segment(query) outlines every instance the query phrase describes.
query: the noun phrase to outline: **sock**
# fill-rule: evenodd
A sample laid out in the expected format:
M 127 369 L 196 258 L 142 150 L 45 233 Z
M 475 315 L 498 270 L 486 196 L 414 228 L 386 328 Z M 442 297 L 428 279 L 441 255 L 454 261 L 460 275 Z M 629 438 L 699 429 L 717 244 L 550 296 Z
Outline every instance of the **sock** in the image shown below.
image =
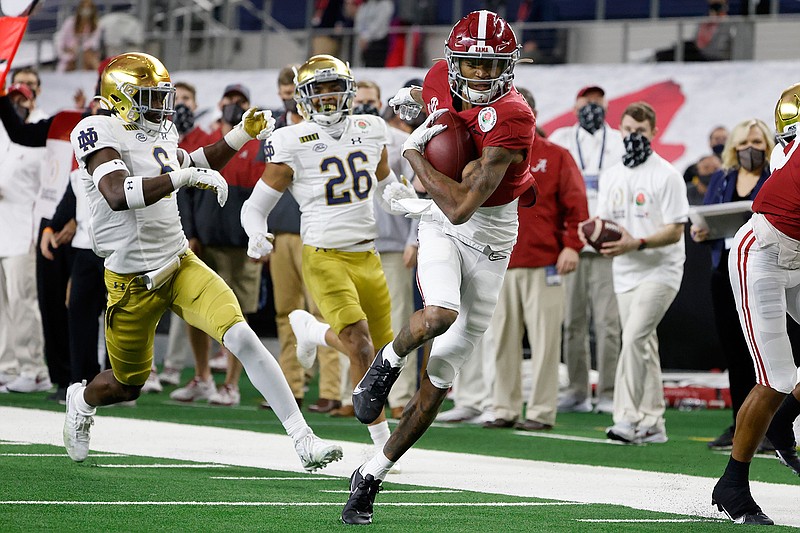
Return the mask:
M 95 415 L 96 411 L 95 407 L 90 405 L 86 402 L 84 397 L 85 387 L 83 387 L 79 392 L 72 397 L 72 401 L 78 412 L 82 415 L 87 416 L 91 416 Z
M 382 355 L 384 360 L 389 361 L 391 366 L 395 368 L 403 366 L 405 363 L 405 356 L 399 356 L 395 351 L 393 347 L 393 341 L 387 345 L 383 348 Z
M 223 336 L 223 344 L 229 350 L 240 360 L 248 377 L 252 383 L 267 401 L 283 425 L 289 430 L 288 424 L 294 428 L 296 423 L 290 421 L 290 417 L 295 416 L 303 417 L 280 367 L 275 358 L 266 348 L 252 329 L 244 322 L 240 322 L 230 327 Z
M 734 459 L 731 455 L 729 462 L 723 475 L 723 478 L 736 484 L 749 484 L 749 477 L 750 463 L 741 462 Z
M 390 432 L 387 421 L 383 421 L 383 422 L 373 425 L 368 426 L 369 433 L 376 447 L 381 450 L 390 436 Z
M 394 465 L 396 463 L 388 459 L 383 452 L 380 452 L 371 459 L 361 466 L 359 470 L 362 475 L 366 477 L 367 474 L 371 474 L 375 479 L 383 480 Z
M 317 345 L 325 346 L 329 346 L 325 339 L 326 332 L 330 329 L 329 325 L 319 321 L 314 316 L 313 320 L 308 320 L 308 331 L 311 338 Z
M 296 412 L 291 414 L 287 419 L 282 422 L 287 434 L 295 441 L 296 441 L 304 437 L 312 431 L 306 422 L 301 412 L 298 409 Z
M 786 396 L 773 418 L 767 432 L 767 436 L 772 444 L 778 449 L 782 450 L 794 448 L 796 444 L 793 428 L 794 421 L 800 414 L 800 403 L 791 393 Z

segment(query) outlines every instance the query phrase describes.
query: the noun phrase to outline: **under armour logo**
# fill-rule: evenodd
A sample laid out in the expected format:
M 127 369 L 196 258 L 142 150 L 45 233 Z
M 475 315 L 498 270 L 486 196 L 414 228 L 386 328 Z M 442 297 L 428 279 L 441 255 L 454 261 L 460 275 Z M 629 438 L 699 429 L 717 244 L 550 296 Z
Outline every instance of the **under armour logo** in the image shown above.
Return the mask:
M 360 137 L 355 137 L 357 138 L 351 138 L 351 141 L 353 145 L 362 143 L 362 141 Z
M 114 281 L 114 289 L 116 289 L 125 290 L 126 284 L 124 283 Z
M 547 171 L 546 169 L 547 163 L 547 159 L 539 159 L 536 166 L 535 167 L 531 167 L 531 172 L 541 172 L 543 173 Z
M 93 127 L 90 127 L 85 130 L 82 130 L 79 134 L 77 139 L 79 146 L 83 151 L 87 151 L 91 148 L 94 148 L 98 140 L 98 136 Z
M 127 179 L 125 182 L 125 186 L 128 191 L 134 190 L 133 189 L 134 187 L 133 182 L 131 179 Z

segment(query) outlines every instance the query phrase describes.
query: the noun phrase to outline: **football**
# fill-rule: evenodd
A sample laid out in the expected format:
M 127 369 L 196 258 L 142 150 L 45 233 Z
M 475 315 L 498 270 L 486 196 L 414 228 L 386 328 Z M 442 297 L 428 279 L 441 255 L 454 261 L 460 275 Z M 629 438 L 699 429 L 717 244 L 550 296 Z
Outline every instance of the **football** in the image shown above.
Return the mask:
M 436 170 L 460 183 L 464 167 L 470 162 L 476 159 L 476 150 L 474 142 L 464 122 L 457 114 L 447 111 L 437 118 L 433 124 L 442 124 L 448 127 L 433 138 L 425 145 L 424 156 Z
M 599 252 L 603 243 L 619 240 L 622 236 L 622 232 L 619 226 L 614 222 L 595 217 L 584 223 L 582 227 L 582 231 L 587 242 Z

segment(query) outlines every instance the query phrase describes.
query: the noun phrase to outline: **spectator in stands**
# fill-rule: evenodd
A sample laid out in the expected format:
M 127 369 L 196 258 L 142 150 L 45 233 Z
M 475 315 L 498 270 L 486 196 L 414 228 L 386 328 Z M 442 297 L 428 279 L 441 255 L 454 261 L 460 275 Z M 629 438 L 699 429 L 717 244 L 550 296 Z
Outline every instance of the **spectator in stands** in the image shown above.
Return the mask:
M 730 60 L 732 56 L 732 47 L 734 32 L 734 25 L 727 20 L 728 6 L 727 0 L 708 0 L 708 20 L 699 24 L 695 37 L 692 41 L 684 41 L 681 45 L 683 49 L 683 61 L 711 61 Z M 657 61 L 675 61 L 676 57 L 675 47 L 664 50 L 657 51 L 655 57 Z
M 712 154 L 717 156 L 721 163 L 722 152 L 728 137 L 728 130 L 722 126 L 717 126 L 709 133 L 709 148 Z M 699 174 L 697 167 L 698 163 L 693 163 L 684 171 L 684 180 L 688 183 L 693 182 L 694 180 Z M 716 170 L 720 167 L 718 166 L 713 170 Z M 703 156 L 704 158 L 708 156 Z
M 684 174 L 684 180 L 686 181 L 688 201 L 690 205 L 700 205 L 704 203 L 704 199 L 712 176 L 722 167 L 722 163 L 719 157 L 715 154 L 711 154 L 702 157 L 696 164 L 690 166 Z M 688 179 L 686 175 L 690 175 Z
M 179 134 L 179 147 L 190 153 L 207 144 L 208 132 L 195 123 L 197 109 L 196 90 L 194 86 L 188 83 L 179 81 L 175 83 L 175 107 L 173 117 L 173 121 Z M 161 383 L 169 385 L 178 385 L 180 381 L 180 375 L 192 353 L 188 333 L 189 326 L 175 312 L 170 312 L 170 324 L 167 347 L 162 371 L 158 378 Z M 194 234 L 194 229 L 190 226 L 194 219 L 188 216 L 191 211 L 191 198 L 188 192 L 194 189 L 181 188 L 178 192 L 178 202 L 182 225 L 186 234 Z
M 296 351 L 297 340 L 290 322 L 289 314 L 296 309 L 305 309 L 321 321 L 322 317 L 304 283 L 302 269 L 303 244 L 300 235 L 300 212 L 298 204 L 290 191 L 285 191 L 268 218 L 267 224 L 274 236 L 273 249 L 268 263 L 273 286 L 273 296 L 276 314 L 275 318 L 280 349 L 279 363 L 298 405 L 303 404 L 306 382 L 305 371 L 298 361 Z M 340 355 L 334 348 L 319 346 L 316 351 L 319 364 L 319 393 L 317 402 L 308 406 L 310 411 L 329 414 L 337 416 L 353 416 L 352 405 L 343 407 L 340 399 L 342 381 Z M 278 93 L 284 105 L 283 111 L 276 119 L 276 129 L 303 122 L 303 118 L 298 111 L 295 99 L 295 64 L 282 68 L 277 79 Z M 259 157 L 265 161 L 263 146 Z
M 608 438 L 626 443 L 663 443 L 668 441 L 664 417 L 665 406 L 656 328 L 679 291 L 685 260 L 684 225 L 688 218 L 688 203 L 682 177 L 674 167 L 652 150 L 650 141 L 657 134 L 655 110 L 645 102 L 636 102 L 628 106 L 623 113 L 620 126 L 624 138 L 625 154 L 620 162 L 603 174 L 598 195 L 598 217 L 616 222 L 623 234 L 619 240 L 602 244 L 601 254 L 613 258 L 613 282 L 622 323 L 622 348 L 619 356 L 614 393 L 613 425 L 605 430 Z
M 58 60 L 57 70 L 61 72 L 77 70 L 96 70 L 100 64 L 101 56 L 101 43 L 102 33 L 99 23 L 97 7 L 92 0 L 80 0 L 77 6 L 75 14 L 68 17 L 54 37 Z
M 250 195 L 255 184 L 263 172 L 264 164 L 255 160 L 261 147 L 258 140 L 253 139 L 243 146 L 221 171 L 228 184 L 228 200 L 223 208 L 218 205 L 216 191 L 196 189 L 192 195 L 189 210 L 183 215 L 190 221 L 184 229 L 189 240 L 189 248 L 231 287 L 245 316 L 256 313 L 261 279 L 261 264 L 249 260 L 247 253 L 247 238 L 239 221 L 239 213 L 244 202 Z M 199 328 L 190 327 L 189 334 L 195 357 L 195 376 L 187 385 L 172 392 L 169 398 L 189 402 L 205 398 L 212 405 L 234 406 L 240 403 L 239 381 L 243 365 L 223 347 L 227 355 L 227 370 L 224 384 L 217 391 L 208 364 L 208 356 L 211 338 Z M 221 128 L 207 137 L 207 142 L 212 143 L 220 140 L 240 122 L 246 110 L 250 108 L 250 94 L 248 89 L 239 83 L 226 86 L 219 104 L 222 111 Z
M 407 317 L 414 312 L 413 268 L 415 268 L 418 248 L 417 237 L 418 220 L 390 214 L 380 207 L 378 198 L 374 197 L 374 211 L 378 232 L 378 236 L 375 243 L 386 279 L 391 303 L 391 321 L 393 331 L 399 331 Z M 413 129 L 401 120 L 391 121 L 387 120 L 387 124 L 401 126 L 388 128 L 387 132 L 389 140 L 388 146 L 389 164 L 396 176 L 404 178 L 411 183 L 414 179 L 414 172 L 407 160 L 402 155 L 401 147 Z M 417 352 L 409 354 L 409 361 L 391 391 L 389 397 L 392 418 L 399 419 L 405 406 L 416 391 L 418 378 L 417 363 Z M 382 108 L 380 87 L 372 81 L 362 80 L 356 83 L 353 114 L 371 114 L 380 116 Z M 387 114 L 395 115 L 392 109 L 388 106 Z
M 521 416 L 523 404 L 521 380 L 523 335 L 526 330 L 531 349 L 532 375 L 531 391 L 526 403 L 525 416 L 514 427 L 528 431 L 549 430 L 555 425 L 558 396 L 558 369 L 562 339 L 561 329 L 565 303 L 565 289 L 561 277 L 574 271 L 579 263 L 579 252 L 583 246 L 577 232 L 578 224 L 589 217 L 583 177 L 568 150 L 536 135 L 531 148 L 531 171 L 539 185 L 534 207 L 519 206 L 519 237 L 512 253 L 495 312 L 492 317 L 492 329 L 497 341 L 495 349 L 496 370 L 492 403 L 495 419 L 483 425 L 487 428 L 511 427 Z M 535 102 L 531 95 L 529 102 L 536 116 Z
M 712 265 L 711 290 L 716 328 L 727 365 L 732 405 L 733 423 L 718 437 L 707 445 L 712 449 L 726 450 L 732 447 L 738 413 L 750 391 L 756 385 L 756 376 L 751 357 L 741 328 L 730 327 L 739 321 L 728 269 L 728 259 L 732 242 L 730 238 L 708 240 L 708 231 L 693 224 L 689 232 L 694 242 L 706 242 L 711 248 Z M 713 175 L 703 203 L 707 205 L 754 199 L 770 174 L 768 156 L 775 146 L 769 127 L 759 119 L 749 119 L 738 124 L 733 130 L 723 153 L 723 169 Z M 761 449 L 770 449 L 772 445 L 768 441 L 762 443 Z M 797 332 L 794 328 L 790 328 L 788 333 Z
M 385 67 L 389 41 L 388 30 L 394 11 L 394 4 L 392 0 L 365 0 L 359 7 L 354 20 L 354 28 L 356 32 L 363 67 Z
M 43 156 L 43 149 L 23 146 L 9 142 L 3 133 L 0 149 L 4 169 L 0 174 L 0 238 L 0 387 L 0 392 L 36 392 L 49 390 L 52 386 L 44 360 L 44 346 L 41 317 L 37 304 L 35 239 L 34 204 L 40 185 L 40 162 Z M 15 71 L 7 97 L 21 120 L 41 119 L 35 108 L 35 93 L 25 81 L 35 80 L 38 88 L 38 76 L 35 71 Z
M 106 57 L 112 57 L 130 51 L 140 50 L 144 42 L 144 26 L 142 20 L 130 12 L 132 8 L 132 4 L 126 5 L 114 5 L 110 6 L 110 12 L 100 17 L 99 24 L 102 34 L 102 40 Z
M 345 0 L 315 0 L 314 12 L 311 20 L 311 24 L 316 30 L 312 38 L 311 55 L 326 54 L 338 56 L 341 45 L 341 37 L 337 31 L 348 25 L 344 10 Z
M 615 374 L 620 347 L 620 327 L 617 303 L 613 290 L 611 260 L 599 254 L 591 247 L 585 246 L 581 252 L 581 259 L 575 273 L 565 277 L 567 300 L 564 318 L 564 334 L 563 357 L 568 369 L 569 387 L 559 400 L 558 411 L 563 412 L 575 411 L 586 412 L 593 410 L 589 372 L 591 368 L 590 323 L 594 326 L 598 378 L 595 409 L 600 412 L 612 413 Z M 549 140 L 568 149 L 583 174 L 590 216 L 596 215 L 598 184 L 602 172 L 617 163 L 625 153 L 620 132 L 613 129 L 604 121 L 607 105 L 604 90 L 597 86 L 588 86 L 578 92 L 574 108 L 578 119 L 578 125 L 558 129 L 550 135 Z
M 564 63 L 566 52 L 565 48 L 566 34 L 565 29 L 549 28 L 547 29 L 528 29 L 523 32 L 523 42 L 522 55 L 531 59 L 538 64 Z M 524 0 L 520 2 L 517 17 L 517 22 L 530 23 L 553 22 L 559 20 L 559 10 L 557 2 L 553 0 Z

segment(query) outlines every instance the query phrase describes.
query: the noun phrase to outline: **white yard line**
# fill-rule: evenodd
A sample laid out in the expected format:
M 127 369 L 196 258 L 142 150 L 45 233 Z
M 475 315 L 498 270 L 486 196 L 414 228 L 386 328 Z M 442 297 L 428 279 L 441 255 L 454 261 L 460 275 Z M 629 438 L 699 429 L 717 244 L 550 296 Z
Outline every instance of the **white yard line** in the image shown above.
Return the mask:
M 605 438 L 603 439 L 560 434 L 547 432 L 548 433 L 539 432 L 513 431 L 515 435 L 526 437 L 533 437 L 580 442 L 603 444 L 610 445 L 635 446 L 637 444 L 630 444 Z
M 11 457 L 69 457 L 66 453 L 61 454 L 33 453 L 0 453 L 0 456 Z M 94 457 L 104 457 L 102 458 L 112 457 L 114 458 L 125 457 L 118 454 L 93 454 Z
M 694 476 L 641 471 L 632 469 L 591 466 L 413 449 L 403 459 L 403 471 L 389 479 L 393 483 L 462 490 L 564 501 L 621 505 L 639 509 L 718 519 L 722 516 L 711 505 L 711 491 L 717 479 Z M 120 418 L 100 414 L 93 425 L 91 448 L 93 452 L 119 453 L 209 463 L 219 463 L 294 472 L 303 472 L 288 436 L 247 431 Z M 0 407 L 0 439 L 18 440 L 62 446 L 63 413 L 6 407 Z M 768 515 L 778 524 L 800 526 L 797 504 L 800 500 L 800 484 L 788 484 L 795 479 L 788 475 L 786 484 L 751 482 L 753 495 Z M 359 464 L 363 443 L 341 442 L 345 455 L 342 461 L 329 465 L 323 473 L 347 478 Z M 385 503 L 378 499 L 377 510 Z
M 278 477 L 258 477 L 254 476 L 248 477 L 244 476 L 240 477 L 232 476 L 210 476 L 210 479 L 223 480 L 248 480 L 246 481 L 260 480 L 273 481 L 294 480 L 311 481 L 309 480 L 331 481 L 335 481 L 339 482 L 342 478 L 338 477 L 327 477 L 321 476 L 317 477 L 311 476 Z
M 105 468 L 128 469 L 207 469 L 212 468 L 214 469 L 229 468 L 229 465 L 215 464 L 198 464 L 193 463 L 189 464 L 97 464 L 93 466 Z

